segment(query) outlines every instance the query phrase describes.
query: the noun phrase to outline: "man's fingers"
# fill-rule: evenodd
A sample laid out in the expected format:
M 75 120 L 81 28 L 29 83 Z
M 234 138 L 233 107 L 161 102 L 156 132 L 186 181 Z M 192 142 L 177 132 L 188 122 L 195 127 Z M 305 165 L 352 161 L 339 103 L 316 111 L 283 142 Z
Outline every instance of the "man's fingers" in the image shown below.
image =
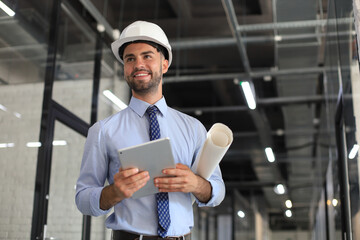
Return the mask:
M 191 171 L 189 167 L 185 165 L 178 163 L 177 165 L 176 163 L 176 168 L 172 168 L 164 169 L 163 172 L 164 174 L 177 176 L 186 174 L 187 171 Z
M 139 169 L 135 168 L 130 168 L 132 169 L 127 169 L 125 170 L 119 169 L 119 172 L 114 175 L 114 185 L 117 190 L 118 194 L 123 196 L 126 198 L 128 198 L 132 196 L 134 192 L 135 192 L 146 185 L 150 178 L 148 172 L 146 171 L 139 172 Z
M 160 192 L 188 192 L 188 190 L 186 186 L 187 185 L 181 184 L 161 184 L 157 186 Z
M 125 198 L 129 198 L 130 197 L 137 191 L 146 185 L 150 178 L 147 172 L 142 172 L 140 173 L 132 176 L 126 179 L 119 179 L 119 181 L 115 182 L 115 186 L 116 186 L 120 194 L 122 194 Z
M 185 165 L 179 163 L 177 164 L 176 165 L 176 169 L 189 170 L 189 167 Z
M 132 183 L 133 184 L 128 185 L 128 187 L 131 192 L 131 196 L 137 191 L 146 185 L 150 178 L 149 176 L 144 178 L 143 178 L 137 181 Z
M 137 182 L 146 180 L 146 182 L 149 178 L 149 175 L 147 171 L 143 171 L 143 172 L 138 173 L 130 176 L 124 179 L 123 180 L 125 184 L 129 185 Z
M 126 178 L 130 176 L 138 173 L 139 171 L 139 169 L 137 168 L 133 168 L 122 170 L 120 167 L 118 174 L 119 172 L 120 177 L 125 178 Z

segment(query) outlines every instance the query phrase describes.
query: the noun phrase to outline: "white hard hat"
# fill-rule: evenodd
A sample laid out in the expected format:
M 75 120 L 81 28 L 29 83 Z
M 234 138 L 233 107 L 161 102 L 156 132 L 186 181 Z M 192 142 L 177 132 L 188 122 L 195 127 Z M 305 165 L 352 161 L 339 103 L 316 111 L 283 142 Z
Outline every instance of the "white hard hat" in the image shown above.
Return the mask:
M 172 54 L 170 45 L 167 37 L 163 30 L 156 24 L 144 21 L 136 21 L 125 28 L 122 32 L 118 40 L 114 41 L 111 45 L 112 50 L 116 58 L 123 64 L 122 56 L 119 55 L 119 50 L 123 45 L 127 43 L 141 40 L 145 41 L 149 41 L 158 44 L 166 49 L 168 53 L 168 61 L 170 66 L 172 59 Z

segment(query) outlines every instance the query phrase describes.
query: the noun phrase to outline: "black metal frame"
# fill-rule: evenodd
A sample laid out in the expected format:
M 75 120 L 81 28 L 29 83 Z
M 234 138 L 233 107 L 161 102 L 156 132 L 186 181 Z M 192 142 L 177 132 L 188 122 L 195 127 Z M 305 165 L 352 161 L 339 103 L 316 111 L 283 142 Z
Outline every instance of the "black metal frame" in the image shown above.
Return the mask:
M 40 129 L 40 135 L 39 139 L 42 144 L 38 152 L 37 168 L 36 173 L 34 198 L 31 234 L 31 240 L 44 239 L 44 228 L 47 224 L 48 204 L 48 197 L 50 185 L 50 180 L 52 157 L 52 144 L 54 136 L 55 120 L 59 121 L 80 134 L 86 137 L 89 127 L 97 121 L 98 97 L 100 81 L 101 69 L 102 49 L 104 37 L 97 32 L 96 49 L 93 79 L 93 83 L 91 109 L 91 119 L 90 125 L 52 99 L 53 85 L 55 77 L 57 47 L 58 27 L 51 27 L 49 33 L 49 37 L 47 61 L 45 76 L 45 80 L 43 96 L 43 102 Z M 50 25 L 53 26 L 59 26 L 62 0 L 53 0 L 53 4 Z M 83 216 L 82 240 L 90 240 L 91 216 Z M 95 32 L 95 28 L 89 23 L 90 26 Z M 71 1 L 75 6 L 78 2 Z
M 40 141 L 42 145 L 39 149 L 38 154 L 34 198 L 33 212 L 31 234 L 31 239 L 43 239 L 43 234 L 44 226 L 46 223 L 48 202 L 46 198 L 49 191 L 49 181 L 50 177 L 51 161 L 50 161 L 52 153 L 53 125 L 54 118 L 51 104 L 53 85 L 55 73 L 55 67 L 57 47 L 58 28 L 50 28 L 49 37 L 47 61 L 46 68 L 44 88 L 42 112 L 40 131 Z M 60 15 L 59 17 L 60 4 L 60 0 L 54 0 L 52 11 L 51 26 L 58 26 Z
M 347 157 L 346 142 L 344 124 L 344 116 L 343 107 L 344 109 L 343 91 L 340 86 L 339 92 L 336 110 L 335 119 L 335 126 L 338 161 L 337 160 L 338 166 L 339 175 L 340 195 L 341 221 L 342 233 L 342 240 L 351 240 L 352 236 L 350 204 L 349 179 Z
M 323 201 L 325 208 L 325 228 L 326 230 L 325 235 L 325 239 L 328 240 L 330 239 L 330 234 L 328 218 L 329 220 L 329 211 L 327 203 L 328 201 L 328 197 L 327 182 L 327 178 L 325 178 L 325 180 L 323 184 L 324 194 L 324 203 Z

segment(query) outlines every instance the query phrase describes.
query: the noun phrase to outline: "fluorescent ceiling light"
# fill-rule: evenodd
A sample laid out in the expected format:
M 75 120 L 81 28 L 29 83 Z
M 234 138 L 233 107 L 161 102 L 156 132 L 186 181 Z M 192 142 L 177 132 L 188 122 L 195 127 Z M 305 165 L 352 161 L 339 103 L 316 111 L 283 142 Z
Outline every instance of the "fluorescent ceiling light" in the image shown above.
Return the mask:
M 288 208 L 292 208 L 292 201 L 290 200 L 286 200 L 285 203 L 286 207 Z
M 268 160 L 269 162 L 273 162 L 275 161 L 275 157 L 273 152 L 272 149 L 273 148 L 268 147 L 266 149 L 265 147 L 265 152 Z
M 240 83 L 243 91 L 249 108 L 253 110 L 254 109 L 256 108 L 256 104 L 254 96 L 250 86 L 249 82 L 245 81 Z
M 286 217 L 290 218 L 291 216 L 292 218 L 292 211 L 290 210 L 286 210 L 285 213 Z
M 27 145 L 25 146 L 30 147 L 41 147 L 42 144 L 39 142 L 29 142 L 25 144 Z
M 7 111 L 7 109 L 4 105 L 0 104 L 0 109 L 4 111 Z
M 16 117 L 20 119 L 22 115 L 21 114 L 17 112 L 13 112 L 13 113 Z
M 53 142 L 53 146 L 63 146 L 67 145 L 67 142 L 64 140 L 54 140 Z
M 113 37 L 114 39 L 118 39 L 120 36 L 120 31 L 118 29 L 114 29 L 113 32 Z
M 263 78 L 264 81 L 268 82 L 272 80 L 272 76 L 270 75 L 265 75 Z
M 97 29 L 100 33 L 105 32 L 105 26 L 102 24 L 98 23 L 97 25 Z
M 16 13 L 1 1 L 0 2 L 0 8 L 10 16 L 13 17 L 15 14 Z
M 104 96 L 105 96 L 112 102 L 121 109 L 124 109 L 128 106 L 123 102 L 110 91 L 108 90 L 104 90 L 103 92 Z
M 240 218 L 244 218 L 245 217 L 245 213 L 244 212 L 240 210 L 240 211 L 237 212 L 237 214 Z
M 348 156 L 350 160 L 351 159 L 354 159 L 359 149 L 359 145 L 358 144 L 354 144 L 354 145 L 350 152 Z
M 279 195 L 284 194 L 285 192 L 285 188 L 283 184 L 277 184 L 274 188 L 274 192 Z
M 275 42 L 276 40 L 277 42 L 282 41 L 282 36 L 278 35 L 275 35 L 274 38 Z
M 0 143 L 0 148 L 6 148 L 13 147 L 16 145 L 13 143 Z

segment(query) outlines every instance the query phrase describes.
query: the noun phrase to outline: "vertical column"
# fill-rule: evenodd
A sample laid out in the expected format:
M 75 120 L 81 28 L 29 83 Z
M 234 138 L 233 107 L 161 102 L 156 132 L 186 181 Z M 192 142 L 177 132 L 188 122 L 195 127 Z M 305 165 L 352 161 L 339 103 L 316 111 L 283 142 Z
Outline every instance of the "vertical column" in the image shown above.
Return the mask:
M 33 211 L 31 234 L 31 239 L 44 239 L 46 232 L 48 199 L 50 176 L 51 164 L 52 144 L 54 128 L 54 119 L 52 113 L 52 107 L 51 103 L 54 78 L 55 74 L 55 67 L 57 48 L 58 25 L 60 18 L 60 8 L 61 0 L 54 0 L 53 3 L 51 24 L 49 35 L 48 50 L 45 77 L 41 123 L 40 128 L 40 142 L 42 145 L 38 151 L 38 157 L 36 174 Z
M 235 233 L 233 237 L 233 232 L 232 230 L 233 226 L 232 222 L 232 218 L 231 214 L 221 214 L 223 215 L 218 215 L 217 220 L 217 227 L 218 225 L 217 234 L 217 239 L 226 240 L 230 240 L 235 239 Z
M 95 54 L 94 65 L 93 86 L 92 94 L 91 111 L 91 120 L 90 125 L 92 125 L 97 122 L 98 102 L 99 88 L 100 84 L 101 72 L 102 50 L 102 39 L 100 33 L 98 33 L 97 36 Z M 82 236 L 82 240 L 90 240 L 91 226 L 91 216 L 84 215 L 83 217 Z

